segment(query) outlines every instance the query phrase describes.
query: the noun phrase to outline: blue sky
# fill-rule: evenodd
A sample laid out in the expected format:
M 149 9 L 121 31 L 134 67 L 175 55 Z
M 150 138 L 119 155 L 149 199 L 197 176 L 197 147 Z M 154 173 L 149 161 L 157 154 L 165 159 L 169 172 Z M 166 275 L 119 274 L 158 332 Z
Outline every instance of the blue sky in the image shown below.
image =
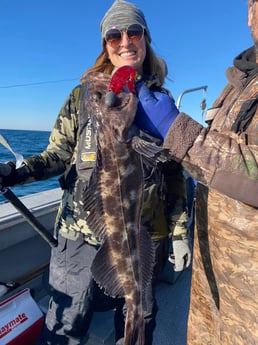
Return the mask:
M 77 85 L 83 72 L 93 65 L 101 49 L 101 39 L 99 24 L 104 14 L 111 5 L 114 0 L 36 0 L 1 0 L 0 9 L 0 43 L 1 47 L 0 82 L 0 128 L 13 129 L 51 130 L 60 109 L 72 88 Z M 246 0 L 218 0 L 214 1 L 200 0 L 195 1 L 153 0 L 135 0 L 134 3 L 143 10 L 153 39 L 152 48 L 167 61 L 169 73 L 166 85 L 177 100 L 181 92 L 187 89 L 207 85 L 207 107 L 210 107 L 226 83 L 225 70 L 232 63 L 233 57 L 253 44 L 247 24 L 247 9 Z M 203 96 L 202 91 L 187 94 L 183 97 L 180 110 L 188 113 L 202 123 L 200 104 Z

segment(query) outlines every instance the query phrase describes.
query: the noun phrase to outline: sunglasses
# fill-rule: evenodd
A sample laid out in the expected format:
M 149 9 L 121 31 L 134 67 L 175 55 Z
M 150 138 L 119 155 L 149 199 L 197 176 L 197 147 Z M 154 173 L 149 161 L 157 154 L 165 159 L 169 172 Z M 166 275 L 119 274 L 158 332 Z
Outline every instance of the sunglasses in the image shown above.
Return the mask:
M 133 44 L 141 40 L 143 36 L 144 32 L 144 28 L 139 24 L 133 24 L 128 26 L 126 30 L 120 30 L 116 28 L 109 29 L 106 33 L 105 36 L 105 40 L 110 46 L 114 48 L 118 46 L 121 42 L 122 38 L 122 32 L 126 32 L 128 38 Z

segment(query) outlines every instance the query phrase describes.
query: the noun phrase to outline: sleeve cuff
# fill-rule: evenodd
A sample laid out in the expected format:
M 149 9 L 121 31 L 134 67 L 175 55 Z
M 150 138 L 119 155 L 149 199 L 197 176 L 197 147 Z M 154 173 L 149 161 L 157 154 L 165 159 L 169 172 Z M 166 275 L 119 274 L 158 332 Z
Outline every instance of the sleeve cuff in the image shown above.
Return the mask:
M 168 149 L 172 157 L 173 158 L 180 161 L 183 159 L 187 152 L 192 146 L 197 137 L 200 133 L 204 127 L 190 117 L 184 113 L 180 113 L 176 118 L 174 122 L 170 128 L 164 142 L 163 146 Z

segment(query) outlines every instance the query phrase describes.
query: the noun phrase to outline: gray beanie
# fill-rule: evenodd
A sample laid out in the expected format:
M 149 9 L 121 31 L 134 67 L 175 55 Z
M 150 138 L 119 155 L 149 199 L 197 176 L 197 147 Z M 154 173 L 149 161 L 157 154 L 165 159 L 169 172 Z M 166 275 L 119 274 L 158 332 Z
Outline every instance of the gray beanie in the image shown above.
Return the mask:
M 133 4 L 123 0 L 116 0 L 106 13 L 103 18 L 100 24 L 100 28 L 102 35 L 103 40 L 106 32 L 114 26 L 117 26 L 120 30 L 126 28 L 131 24 L 135 24 L 137 23 L 143 26 L 150 41 L 151 41 L 151 36 L 143 12 Z

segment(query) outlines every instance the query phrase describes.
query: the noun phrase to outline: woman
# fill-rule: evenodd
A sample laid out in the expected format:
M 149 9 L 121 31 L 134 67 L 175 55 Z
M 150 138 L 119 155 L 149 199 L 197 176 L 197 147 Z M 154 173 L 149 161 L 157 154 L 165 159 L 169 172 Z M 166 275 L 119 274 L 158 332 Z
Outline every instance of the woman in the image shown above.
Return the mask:
M 167 71 L 165 63 L 155 55 L 150 45 L 151 37 L 143 12 L 131 3 L 124 1 L 115 1 L 104 17 L 101 23 L 102 43 L 102 51 L 93 67 L 84 73 L 81 85 L 74 88 L 62 108 L 50 137 L 50 142 L 46 150 L 37 156 L 26 159 L 22 168 L 15 170 L 13 163 L 0 164 L 0 177 L 4 186 L 40 180 L 63 174 L 60 182 L 64 192 L 56 221 L 55 234 L 58 240 L 58 247 L 52 250 L 49 281 L 51 289 L 51 299 L 46 318 L 46 325 L 39 344 L 80 344 L 87 333 L 94 311 L 98 310 L 115 309 L 115 336 L 117 344 L 123 344 L 124 324 L 124 300 L 105 296 L 94 281 L 91 274 L 91 265 L 100 245 L 92 230 L 88 225 L 81 207 L 80 183 L 81 178 L 78 174 L 78 162 L 83 155 L 88 178 L 95 163 L 94 159 L 87 160 L 88 152 L 82 143 L 83 127 L 87 132 L 88 136 L 92 134 L 89 115 L 80 110 L 80 92 L 87 82 L 87 75 L 91 72 L 100 72 L 110 75 L 124 65 L 137 69 L 136 86 L 139 103 L 135 118 L 135 124 L 149 139 L 161 143 L 160 137 L 163 138 L 178 112 L 169 93 L 162 88 Z M 175 164 L 168 167 L 170 181 L 176 179 L 177 184 L 169 184 L 170 193 L 165 208 L 164 179 L 164 165 L 151 170 L 145 167 L 145 201 L 142 216 L 142 225 L 146 227 L 151 234 L 156 247 L 156 264 L 153 277 L 154 284 L 168 256 L 168 233 L 170 228 L 176 238 L 173 242 L 176 270 L 182 270 L 190 263 L 190 253 L 187 236 L 184 191 L 184 181 L 180 166 Z M 146 325 L 145 331 L 146 335 L 145 344 L 151 345 L 155 321 L 156 306 L 152 284 L 146 291 L 143 301 Z M 189 257 L 185 264 L 185 256 Z

